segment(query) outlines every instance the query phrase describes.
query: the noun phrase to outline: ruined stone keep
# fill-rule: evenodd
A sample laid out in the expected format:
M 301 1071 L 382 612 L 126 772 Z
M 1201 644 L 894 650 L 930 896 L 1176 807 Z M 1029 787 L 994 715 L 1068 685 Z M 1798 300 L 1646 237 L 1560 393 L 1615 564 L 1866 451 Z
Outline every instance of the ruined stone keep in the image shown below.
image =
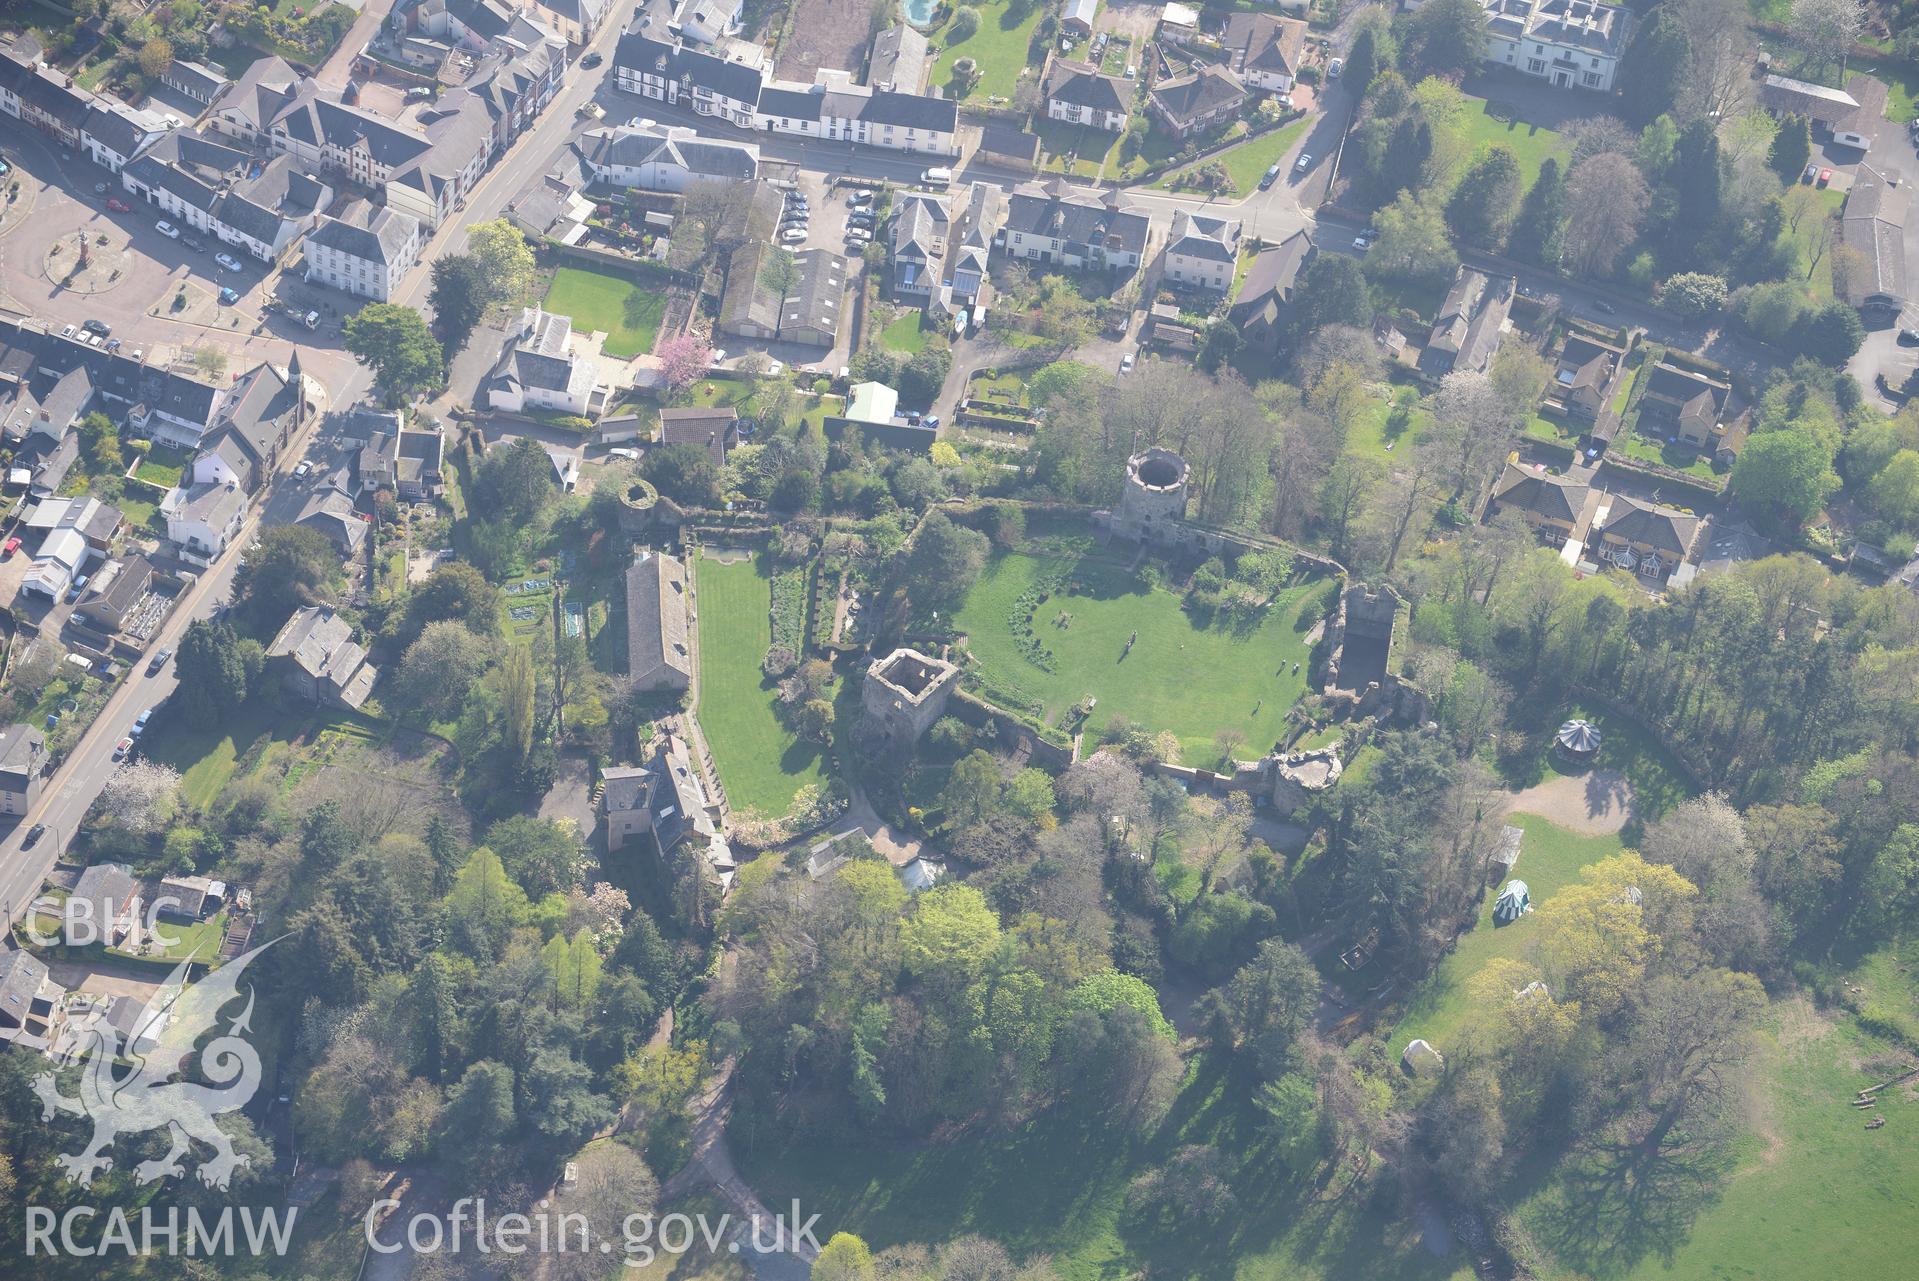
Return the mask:
M 874 661 L 867 670 L 862 687 L 863 731 L 876 742 L 896 748 L 911 748 L 943 713 L 961 672 L 955 664 L 906 647 Z

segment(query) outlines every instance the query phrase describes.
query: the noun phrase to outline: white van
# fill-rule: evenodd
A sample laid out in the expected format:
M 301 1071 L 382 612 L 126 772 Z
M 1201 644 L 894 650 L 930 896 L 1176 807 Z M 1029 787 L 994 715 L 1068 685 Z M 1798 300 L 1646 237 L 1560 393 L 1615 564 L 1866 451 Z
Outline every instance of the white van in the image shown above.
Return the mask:
M 929 186 L 944 187 L 950 186 L 954 179 L 954 172 L 948 168 L 941 167 L 927 169 L 922 175 L 922 183 Z

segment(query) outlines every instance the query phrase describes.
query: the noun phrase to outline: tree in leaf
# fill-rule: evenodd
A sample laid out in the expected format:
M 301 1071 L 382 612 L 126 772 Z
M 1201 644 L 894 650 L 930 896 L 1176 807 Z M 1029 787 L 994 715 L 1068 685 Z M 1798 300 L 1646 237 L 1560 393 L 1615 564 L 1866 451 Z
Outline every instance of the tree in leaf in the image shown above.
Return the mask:
M 264 528 L 236 579 L 236 594 L 267 624 L 278 624 L 297 608 L 331 601 L 342 579 L 341 562 L 333 543 L 315 529 L 298 525 L 272 525 Z
M 478 278 L 484 284 L 486 302 L 520 305 L 530 297 L 537 274 L 537 265 L 525 235 L 505 217 L 474 225 L 469 229 L 467 254 L 474 262 Z
M 903 581 L 915 605 L 923 609 L 950 608 L 966 597 L 984 566 L 989 547 L 986 537 L 974 530 L 953 523 L 943 511 L 934 510 L 924 519 L 903 562 Z
M 834 1234 L 821 1250 L 811 1269 L 811 1277 L 816 1281 L 873 1281 L 877 1275 L 875 1263 L 870 1249 L 861 1238 L 851 1233 L 840 1232 Z
M 444 356 L 440 345 L 434 338 L 421 314 L 413 308 L 391 303 L 376 303 L 367 305 L 347 320 L 343 330 L 343 343 L 361 364 L 371 369 L 389 404 L 398 405 L 418 393 L 439 387 L 444 381 Z
M 1502 238 L 1520 194 L 1521 174 L 1512 149 L 1497 143 L 1469 168 L 1447 203 L 1446 217 L 1454 232 L 1460 239 L 1478 244 L 1494 245 Z
M 1800 426 L 1751 435 L 1732 470 L 1732 489 L 1737 499 L 1744 505 L 1797 524 L 1811 519 L 1820 512 L 1827 497 L 1839 487 L 1839 479 L 1833 469 L 1831 452 L 1811 430 Z
M 1617 153 L 1601 153 L 1579 162 L 1571 172 L 1566 191 L 1567 222 L 1564 235 L 1565 258 L 1581 275 L 1598 276 L 1609 275 L 1623 250 L 1636 239 L 1652 197 L 1645 180 L 1631 160 Z
M 1785 118 L 1774 137 L 1768 158 L 1774 171 L 1784 181 L 1798 181 L 1811 159 L 1812 143 L 1809 119 L 1805 116 L 1795 114 Z
M 436 332 L 445 355 L 449 358 L 463 348 L 484 314 L 489 291 L 478 264 L 469 254 L 440 258 L 432 264 L 429 303 L 434 312 Z
M 1670 0 L 1655 7 L 1634 31 L 1619 68 L 1617 80 L 1623 112 L 1634 126 L 1643 126 L 1660 115 L 1674 111 L 1686 87 L 1691 64 L 1690 40 L 1678 13 L 1679 0 Z
M 1478 0 L 1430 0 L 1408 19 L 1401 58 L 1424 76 L 1452 76 L 1455 80 L 1476 70 L 1485 56 L 1487 12 Z
M 552 462 L 535 441 L 524 437 L 507 446 L 490 449 L 477 470 L 475 482 L 481 508 L 491 520 L 503 521 L 512 526 L 523 526 L 536 519 L 556 491 Z
M 1301 344 L 1314 333 L 1329 325 L 1363 326 L 1370 323 L 1373 312 L 1369 289 L 1359 260 L 1343 254 L 1321 254 L 1316 256 L 1301 274 L 1295 294 L 1294 321 L 1295 344 Z
M 1363 10 L 1355 25 L 1355 33 L 1348 50 L 1343 75 L 1363 93 L 1381 71 L 1392 66 L 1397 56 L 1397 50 L 1388 24 L 1371 10 Z
M 1526 194 L 1508 239 L 1508 249 L 1511 255 L 1522 260 L 1548 266 L 1556 266 L 1560 258 L 1566 214 L 1565 184 L 1557 158 L 1549 157 L 1543 161 L 1535 182 Z
M 514 764 L 524 763 L 531 755 L 533 744 L 535 680 L 530 650 L 526 646 L 517 645 L 509 648 L 505 661 L 500 669 L 505 745 Z
M 251 676 L 240 636 L 229 623 L 195 619 L 184 633 L 175 662 L 179 685 L 175 695 L 180 711 L 189 724 L 204 728 L 222 722 L 248 697 Z

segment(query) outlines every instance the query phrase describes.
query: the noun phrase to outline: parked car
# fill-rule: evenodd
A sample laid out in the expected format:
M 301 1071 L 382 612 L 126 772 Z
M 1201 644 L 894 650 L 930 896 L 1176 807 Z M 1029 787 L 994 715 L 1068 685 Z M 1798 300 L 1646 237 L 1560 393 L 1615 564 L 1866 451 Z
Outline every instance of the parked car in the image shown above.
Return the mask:
M 207 246 L 205 242 L 194 236 L 183 236 L 182 245 L 195 252 L 203 253 L 207 251 Z
M 788 244 L 796 244 L 804 242 L 809 235 L 805 227 L 790 226 L 781 232 L 779 237 L 782 242 Z
M 0 178 L 11 172 L 12 165 L 4 159 L 0 157 Z
M 1822 188 L 1829 186 L 1832 177 L 1832 170 L 1829 168 L 1822 168 L 1819 173 L 1816 181 L 1816 185 Z
M 131 736 L 127 736 L 118 741 L 113 751 L 113 760 L 118 761 L 125 761 L 130 754 L 135 743 Z
M 875 200 L 874 192 L 862 189 L 851 192 L 848 197 L 848 204 L 855 208 L 871 207 Z
M 603 61 L 603 55 L 595 50 L 586 54 L 580 61 L 580 65 L 584 68 L 590 69 L 600 66 Z
M 110 197 L 105 204 L 110 211 L 121 213 L 131 212 L 131 206 L 123 200 L 117 197 Z
M 149 663 L 147 669 L 149 675 L 156 675 L 163 669 L 173 653 L 172 649 L 163 647 L 154 654 Z
M 1119 372 L 1123 374 L 1131 372 L 1134 368 L 1136 363 L 1136 354 L 1132 352 L 1127 352 L 1123 356 L 1119 366 Z
M 1899 330 L 1897 336 L 1899 343 L 1910 345 L 1919 343 L 1919 328 L 1906 327 Z
M 1353 247 L 1362 253 L 1368 250 L 1378 234 L 1369 228 L 1358 234 L 1354 239 Z
M 1258 183 L 1261 190 L 1269 189 L 1278 179 L 1284 167 L 1281 162 L 1275 162 L 1264 174 Z
M 229 254 L 222 252 L 215 255 L 215 263 L 228 270 L 238 272 L 244 269 L 240 261 Z
M 1309 170 L 1313 161 L 1313 157 L 1308 153 L 1302 153 L 1298 158 L 1294 167 L 1294 173 L 1299 174 L 1304 173 Z
M 869 243 L 873 238 L 872 233 L 865 228 L 853 227 L 846 230 L 844 239 L 849 245 Z
M 161 220 L 156 223 L 156 230 L 164 236 L 174 239 L 179 239 L 181 235 L 180 230 L 168 221 Z
M 136 737 L 143 733 L 155 710 L 152 706 L 142 710 L 136 719 L 131 732 Z
M 44 823 L 36 823 L 27 831 L 22 843 L 23 849 L 30 849 L 40 840 L 47 830 Z
M 240 297 L 239 292 L 228 286 L 221 286 L 219 290 L 219 300 L 221 304 L 230 306 L 236 304 Z
M 855 212 L 847 217 L 846 222 L 849 227 L 860 227 L 869 229 L 873 227 L 875 220 L 872 214 Z
M 407 91 L 406 96 L 409 101 L 431 100 L 435 95 L 435 89 L 431 86 L 418 85 L 410 87 Z
M 79 331 L 76 326 L 70 324 L 63 327 L 61 331 L 61 337 L 70 339 L 74 338 Z
M 0 554 L 8 558 L 12 557 L 19 549 L 22 544 L 20 536 L 14 536 L 7 539 Z
M 1329 81 L 1338 79 L 1343 70 L 1343 58 L 1335 57 L 1330 60 L 1328 66 L 1327 77 Z
M 110 352 L 117 352 L 121 349 L 122 343 L 120 339 L 116 338 L 109 338 L 105 344 L 105 348 Z
M 111 333 L 111 326 L 97 319 L 89 318 L 82 322 L 81 327 L 88 332 L 104 336 Z
M 294 479 L 303 479 L 311 473 L 312 469 L 312 463 L 307 460 L 302 460 L 295 468 L 293 473 Z

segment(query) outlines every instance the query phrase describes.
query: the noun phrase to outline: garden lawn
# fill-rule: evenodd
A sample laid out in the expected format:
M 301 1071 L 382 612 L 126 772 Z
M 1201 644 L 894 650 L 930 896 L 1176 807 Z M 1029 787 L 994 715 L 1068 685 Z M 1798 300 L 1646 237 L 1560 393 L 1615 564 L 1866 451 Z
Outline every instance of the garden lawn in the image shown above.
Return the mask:
M 1223 164 L 1237 192 L 1248 193 L 1253 191 L 1266 171 L 1283 157 L 1306 131 L 1308 120 L 1303 118 L 1235 146 L 1210 158 Z
M 575 328 L 585 332 L 604 331 L 607 335 L 603 350 L 607 356 L 623 359 L 650 352 L 664 310 L 665 296 L 622 276 L 565 266 L 557 271 L 543 303 L 546 310 L 572 318 Z
M 1115 153 L 1124 135 L 1092 127 L 1051 120 L 1042 120 L 1036 126 L 1045 156 L 1043 167 L 1050 172 L 1066 172 L 1083 177 L 1098 177 Z M 1065 158 L 1071 152 L 1076 158 L 1070 171 L 1066 167 Z
M 1344 1193 L 1345 1173 L 1321 1171 L 1330 1183 L 1316 1196 L 1310 1183 L 1285 1182 L 1265 1156 L 1250 1087 L 1209 1056 L 1194 1062 L 1172 1110 L 1154 1133 L 1133 1141 L 1119 1125 L 1078 1114 L 1069 1102 L 1007 1132 L 972 1125 L 951 1141 L 929 1143 L 777 1141 L 777 1123 L 759 1115 L 736 1123 L 730 1136 L 743 1176 L 770 1205 L 794 1199 L 822 1218 L 817 1232 L 857 1232 L 876 1250 L 903 1242 L 941 1242 L 973 1232 L 1000 1242 L 1018 1259 L 1045 1253 L 1065 1281 L 1096 1281 L 1146 1275 L 1212 1281 L 1344 1281 L 1367 1276 L 1422 1281 L 1472 1277 L 1461 1256 L 1437 1260 L 1419 1246 L 1410 1224 L 1373 1209 L 1368 1196 Z M 1127 1209 L 1127 1184 L 1187 1144 L 1214 1144 L 1232 1164 L 1226 1177 L 1242 1209 L 1215 1226 L 1170 1215 L 1158 1222 Z
M 922 315 L 918 311 L 908 310 L 898 317 L 881 332 L 880 339 L 883 346 L 889 350 L 906 354 L 916 354 L 924 348 L 926 336 L 922 327 Z
M 982 0 L 974 6 L 980 13 L 980 25 L 972 37 L 954 44 L 948 35 L 951 19 L 936 31 L 926 33 L 934 44 L 944 46 L 930 81 L 944 92 L 952 78 L 953 65 L 960 57 L 971 57 L 979 64 L 980 78 L 968 97 L 982 100 L 989 97 L 1011 98 L 1022 73 L 1032 66 L 1036 75 L 1038 67 L 1028 56 L 1035 29 L 1048 6 L 1034 1 L 1019 7 L 1010 3 Z
M 179 484 L 190 458 L 185 452 L 157 445 L 141 459 L 135 473 L 137 479 L 156 485 L 164 489 L 171 489 Z
M 1618 434 L 1615 444 L 1630 458 L 1643 462 L 1659 464 L 1685 474 L 1716 482 L 1718 476 L 1711 464 L 1709 456 L 1683 443 L 1673 444 L 1642 433 L 1635 422 L 1633 430 Z
M 1803 286 L 1816 302 L 1824 303 L 1833 299 L 1832 262 L 1834 253 L 1839 247 L 1836 230 L 1816 263 L 1810 262 L 1815 249 L 1812 238 L 1825 230 L 1814 216 L 1802 218 L 1796 233 L 1788 229 L 1788 235 L 1795 248 L 1798 270 L 1792 278 Z M 1827 219 L 1837 218 L 1845 200 L 1845 193 L 1829 188 L 1813 188 L 1820 201 L 1819 209 Z
M 1053 723 L 1086 694 L 1098 698 L 1090 723 L 1096 729 L 1116 714 L 1179 737 L 1187 761 L 1211 763 L 1218 755 L 1211 741 L 1223 729 L 1244 733 L 1243 755 L 1268 750 L 1287 730 L 1285 714 L 1304 691 L 1309 648 L 1303 638 L 1325 610 L 1333 585 L 1324 579 L 1289 588 L 1251 625 L 1209 624 L 1171 591 L 1146 588 L 1135 576 L 1109 563 L 1014 552 L 992 560 L 955 620 L 985 670 L 988 685 L 1039 700 Z M 1078 584 L 1038 605 L 1031 625 L 1040 642 L 1054 653 L 1057 672 L 1043 671 L 1022 653 L 1009 622 L 1020 596 L 1037 583 L 1069 569 Z M 1129 634 L 1137 629 L 1138 640 L 1122 660 Z M 1054 622 L 1063 613 L 1071 617 L 1066 627 Z
M 823 782 L 826 774 L 822 748 L 792 736 L 776 713 L 776 693 L 764 679 L 760 664 L 771 641 L 771 576 L 757 558 L 728 563 L 702 557 L 695 564 L 698 621 L 699 699 L 697 714 L 733 809 L 776 819 L 790 810 L 795 792 L 803 785 Z
M 1571 153 L 1570 142 L 1554 130 L 1518 119 L 1502 120 L 1491 113 L 1495 103 L 1468 97 L 1459 119 L 1459 126 L 1466 141 L 1465 154 L 1467 158 L 1460 171 L 1462 175 L 1470 163 L 1496 142 L 1512 149 L 1520 170 L 1523 190 L 1530 190 L 1545 159 L 1550 156 L 1559 160 L 1563 168 Z M 1502 103 L 1498 106 L 1503 113 L 1511 105 Z
M 242 759 L 254 754 L 250 774 L 258 769 L 271 756 L 291 749 L 294 742 L 323 723 L 320 715 L 292 716 L 272 696 L 248 700 L 219 725 L 202 730 L 190 727 L 176 717 L 161 717 L 142 739 L 143 754 L 182 773 L 181 796 L 196 809 L 210 810 L 228 782 L 233 778 Z
M 1410 1040 L 1423 1037 L 1448 1056 L 1458 1047 L 1458 1035 L 1470 1012 L 1465 989 L 1470 978 L 1496 958 L 1523 958 L 1535 933 L 1534 917 L 1526 915 L 1513 924 L 1495 928 L 1491 912 L 1499 887 L 1491 884 L 1485 890 L 1477 921 L 1412 999 L 1388 1039 L 1387 1049 L 1396 1059 Z M 1588 836 L 1577 834 L 1536 816 L 1515 813 L 1507 820 L 1527 833 L 1514 875 L 1525 882 L 1535 909 L 1560 888 L 1576 880 L 1580 869 L 1618 852 L 1624 847 L 1618 835 Z
M 1357 456 L 1385 459 L 1402 446 L 1414 443 L 1434 421 L 1431 412 L 1415 398 L 1410 405 L 1403 406 L 1396 400 L 1381 396 L 1369 400 L 1348 435 L 1345 452 Z

